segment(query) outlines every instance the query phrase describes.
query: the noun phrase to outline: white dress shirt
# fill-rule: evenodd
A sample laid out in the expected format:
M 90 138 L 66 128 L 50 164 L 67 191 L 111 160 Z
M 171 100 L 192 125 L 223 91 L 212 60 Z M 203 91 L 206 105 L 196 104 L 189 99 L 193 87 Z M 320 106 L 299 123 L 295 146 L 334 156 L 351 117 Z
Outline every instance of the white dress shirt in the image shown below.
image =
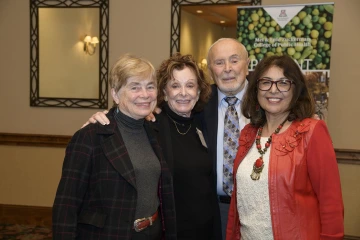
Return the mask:
M 224 123 L 225 113 L 228 107 L 228 103 L 225 100 L 226 95 L 222 93 L 219 89 L 217 89 L 218 93 L 218 121 L 217 144 L 217 194 L 224 196 L 228 195 L 223 191 L 223 145 L 224 139 L 223 141 L 224 131 Z M 247 88 L 247 81 L 246 79 L 244 88 L 234 96 L 240 100 L 235 104 L 235 108 L 238 114 L 239 120 L 239 124 L 240 132 L 244 127 L 244 126 L 250 122 L 250 120 L 245 118 L 241 113 L 240 107 L 241 105 L 242 99 Z

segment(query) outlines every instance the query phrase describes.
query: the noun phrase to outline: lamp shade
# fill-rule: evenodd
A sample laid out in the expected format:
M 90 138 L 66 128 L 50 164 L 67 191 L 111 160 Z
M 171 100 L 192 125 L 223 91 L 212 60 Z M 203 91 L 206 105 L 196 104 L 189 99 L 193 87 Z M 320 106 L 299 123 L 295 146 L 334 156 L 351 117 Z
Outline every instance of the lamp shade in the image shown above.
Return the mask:
M 91 42 L 91 43 L 95 44 L 99 43 L 99 41 L 97 37 L 92 37 Z
M 88 42 L 87 43 L 91 42 L 92 38 L 91 40 L 91 36 L 86 35 L 85 39 L 84 37 L 84 42 Z

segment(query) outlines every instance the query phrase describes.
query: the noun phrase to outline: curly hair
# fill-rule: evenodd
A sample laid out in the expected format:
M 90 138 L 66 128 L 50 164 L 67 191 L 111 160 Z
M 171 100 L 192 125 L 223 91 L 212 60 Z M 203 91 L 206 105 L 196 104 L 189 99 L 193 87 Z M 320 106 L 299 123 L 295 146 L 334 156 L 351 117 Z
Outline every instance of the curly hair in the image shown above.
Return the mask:
M 163 61 L 157 71 L 158 89 L 158 95 L 157 100 L 159 108 L 162 107 L 164 103 L 164 99 L 165 95 L 163 90 L 164 90 L 169 80 L 173 79 L 173 70 L 183 70 L 186 66 L 193 71 L 196 76 L 198 85 L 199 86 L 200 94 L 199 99 L 195 105 L 193 110 L 198 112 L 202 110 L 209 99 L 211 94 L 211 88 L 209 83 L 205 77 L 203 70 L 199 68 L 196 62 L 191 55 L 181 55 L 180 53 L 176 53 L 168 59 Z
M 283 56 L 273 56 L 267 57 L 261 60 L 250 77 L 248 87 L 244 96 L 241 110 L 243 115 L 247 118 L 249 118 L 252 124 L 258 127 L 266 123 L 265 111 L 259 105 L 257 94 L 258 94 L 258 81 L 271 67 L 275 66 L 283 70 L 283 73 L 285 77 L 294 82 L 292 86 L 293 95 L 290 103 L 288 109 L 290 113 L 288 117 L 288 121 L 299 120 L 313 116 L 315 111 L 314 101 L 310 92 L 306 84 L 305 78 L 298 65 L 290 56 L 285 55 Z

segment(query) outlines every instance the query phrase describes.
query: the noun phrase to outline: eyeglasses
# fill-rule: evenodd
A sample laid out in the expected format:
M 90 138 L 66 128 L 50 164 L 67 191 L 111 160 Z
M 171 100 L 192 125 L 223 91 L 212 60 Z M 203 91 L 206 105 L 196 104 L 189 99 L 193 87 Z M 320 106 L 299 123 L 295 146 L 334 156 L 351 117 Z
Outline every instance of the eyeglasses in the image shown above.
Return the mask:
M 271 89 L 273 85 L 274 84 L 275 84 L 278 91 L 281 92 L 286 92 L 290 90 L 292 84 L 296 84 L 291 80 L 285 79 L 281 79 L 276 81 L 272 81 L 268 79 L 259 79 L 258 82 L 258 89 L 262 91 L 267 91 Z

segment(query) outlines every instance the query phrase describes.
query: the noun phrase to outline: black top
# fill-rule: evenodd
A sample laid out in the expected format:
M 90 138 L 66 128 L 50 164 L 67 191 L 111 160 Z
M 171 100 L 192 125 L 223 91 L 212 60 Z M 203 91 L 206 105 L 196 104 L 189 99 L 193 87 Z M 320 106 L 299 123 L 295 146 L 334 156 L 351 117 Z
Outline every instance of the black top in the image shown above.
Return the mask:
M 175 204 L 176 208 L 177 222 L 177 228 L 178 232 L 190 230 L 194 230 L 198 234 L 204 237 L 196 239 L 212 239 L 214 230 L 214 218 L 216 218 L 218 208 L 216 196 L 216 190 L 214 186 L 214 172 L 213 165 L 210 159 L 207 148 L 203 145 L 196 130 L 202 130 L 202 125 L 198 115 L 193 115 L 189 118 L 182 117 L 173 112 L 166 104 L 162 109 L 162 112 L 159 117 L 159 129 L 163 131 L 167 131 L 166 136 L 168 141 L 164 143 L 162 138 L 160 143 L 165 151 L 165 159 L 168 163 L 173 173 Z M 199 230 L 200 228 L 202 233 L 200 234 Z M 205 234 L 209 236 L 203 236 Z

